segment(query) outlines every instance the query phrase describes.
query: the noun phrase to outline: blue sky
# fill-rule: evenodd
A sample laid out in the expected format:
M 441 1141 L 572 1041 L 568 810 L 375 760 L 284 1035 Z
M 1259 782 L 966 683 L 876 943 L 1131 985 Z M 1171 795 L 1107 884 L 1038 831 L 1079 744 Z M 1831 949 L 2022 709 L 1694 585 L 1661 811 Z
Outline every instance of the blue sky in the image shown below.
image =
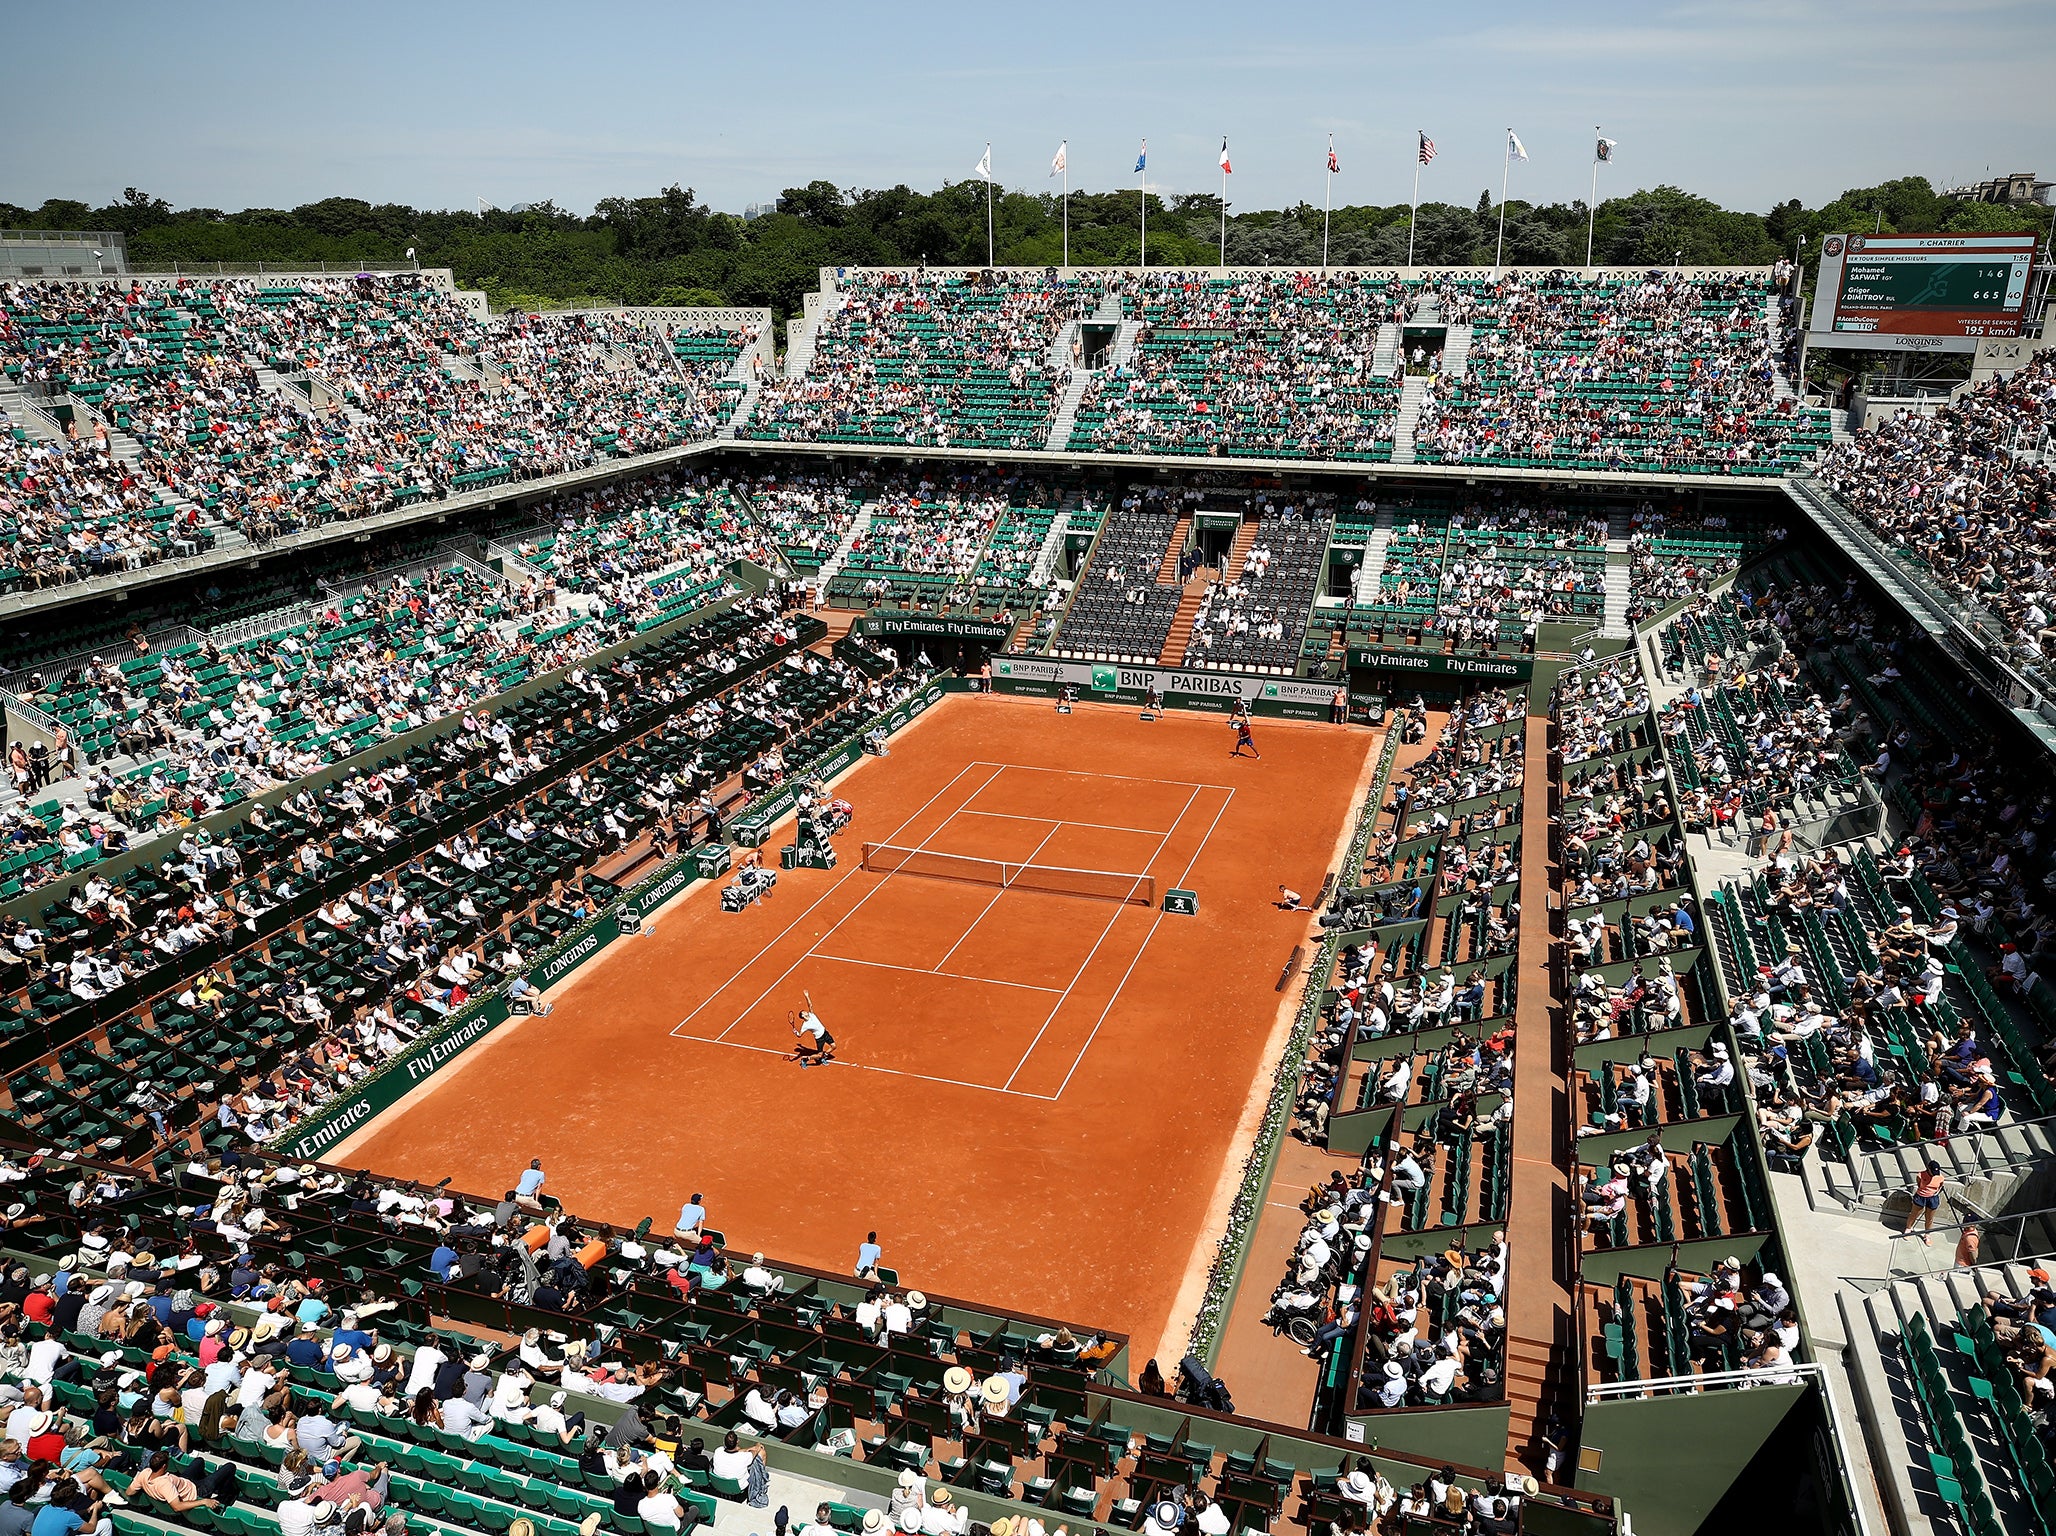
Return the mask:
M 1003 185 L 1044 190 L 1051 153 L 1068 137 L 1074 188 L 1130 187 L 1138 139 L 1149 137 L 1151 186 L 1164 192 L 1217 189 L 1220 136 L 1233 147 L 1232 202 L 1241 209 L 1320 201 L 1327 134 L 1342 157 L 1336 202 L 1398 202 L 1409 196 L 1416 126 L 1438 142 L 1421 195 L 1468 203 L 1499 184 L 1505 128 L 1518 130 L 1532 158 L 1513 170 L 1512 195 L 1546 201 L 1586 196 L 1594 125 L 1621 143 L 1601 196 L 1668 182 L 1749 209 L 1796 194 L 1814 205 L 1850 187 L 1915 173 L 1940 181 L 2056 166 L 2048 71 L 2056 53 L 2056 7 L 2047 0 L 1728 0 L 1683 4 L 1214 4 L 787 4 L 728 6 L 359 0 L 351 6 L 104 0 L 90 9 L 12 5 L 0 65 L 0 200 L 32 206 L 53 195 L 104 201 L 133 184 L 182 206 L 289 206 L 334 194 L 434 207 L 549 199 L 582 212 L 604 195 L 646 193 L 675 180 L 732 212 L 804 180 L 924 189 L 970 175 L 988 138 Z

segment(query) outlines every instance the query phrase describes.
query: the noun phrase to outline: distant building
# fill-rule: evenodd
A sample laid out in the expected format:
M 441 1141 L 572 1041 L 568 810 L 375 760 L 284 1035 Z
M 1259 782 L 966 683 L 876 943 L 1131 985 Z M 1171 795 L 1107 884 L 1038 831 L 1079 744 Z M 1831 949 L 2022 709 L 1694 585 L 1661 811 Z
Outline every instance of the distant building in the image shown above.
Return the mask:
M 116 232 L 54 231 L 0 229 L 0 278 L 25 278 L 124 274 L 128 271 L 123 233 Z
M 1993 204 L 2050 204 L 2052 189 L 2056 189 L 2056 182 L 2040 179 L 2034 172 L 2020 172 L 1947 190 L 1944 195 L 1955 199 Z
M 777 204 L 773 202 L 754 202 L 746 205 L 743 214 L 745 221 L 752 221 L 760 217 L 777 212 Z

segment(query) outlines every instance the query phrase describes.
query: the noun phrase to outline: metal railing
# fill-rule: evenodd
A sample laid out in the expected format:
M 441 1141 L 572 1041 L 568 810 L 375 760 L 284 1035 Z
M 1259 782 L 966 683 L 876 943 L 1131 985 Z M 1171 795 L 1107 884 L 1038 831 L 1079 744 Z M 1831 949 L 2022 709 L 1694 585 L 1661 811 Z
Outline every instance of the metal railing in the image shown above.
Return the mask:
M 2041 1207 L 2031 1211 L 1985 1216 L 1970 1202 L 1952 1194 L 1948 1199 L 1972 1213 L 1973 1219 L 1935 1226 L 1930 1232 L 1899 1232 L 1890 1236 L 1885 1276 L 1843 1278 L 1842 1283 L 1869 1294 L 1897 1281 L 1973 1271 L 1995 1265 L 2029 1262 L 2056 1254 L 2056 1207 Z M 1979 1241 L 1975 1256 L 1960 1265 L 1955 1256 L 1960 1239 L 1967 1228 L 1977 1228 Z
M 1845 1198 L 1849 1203 L 1860 1203 L 1908 1186 L 1910 1182 L 1897 1160 L 1898 1147 L 1854 1154 L 1863 1160 L 1861 1167 L 1853 1160 L 1847 1164 L 1851 1187 Z M 2024 1152 L 2012 1152 L 1992 1133 L 1973 1134 L 1960 1129 L 1955 1133 L 1957 1140 L 1979 1150 L 1990 1146 L 2002 1154 L 1991 1160 L 1979 1155 L 1976 1168 L 1969 1174 L 1951 1173 L 1951 1178 L 2003 1172 L 2048 1162 L 2053 1151 L 2034 1148 Z M 2007 1118 L 1998 1129 L 2025 1132 L 2040 1129 L 2048 1147 L 2056 1150 L 2056 1115 L 2023 1120 Z

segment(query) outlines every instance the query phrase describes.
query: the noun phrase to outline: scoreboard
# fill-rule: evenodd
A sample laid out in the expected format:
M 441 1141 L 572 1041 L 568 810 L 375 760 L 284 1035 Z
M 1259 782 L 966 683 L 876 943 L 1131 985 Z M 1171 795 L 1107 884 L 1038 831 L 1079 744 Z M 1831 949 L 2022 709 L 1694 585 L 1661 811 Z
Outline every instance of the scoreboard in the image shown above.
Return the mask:
M 2021 336 L 2037 239 L 2033 234 L 1850 234 L 1829 236 L 1823 241 L 1811 327 L 1815 345 L 1935 347 L 1948 350 L 1973 350 L 1980 340 Z

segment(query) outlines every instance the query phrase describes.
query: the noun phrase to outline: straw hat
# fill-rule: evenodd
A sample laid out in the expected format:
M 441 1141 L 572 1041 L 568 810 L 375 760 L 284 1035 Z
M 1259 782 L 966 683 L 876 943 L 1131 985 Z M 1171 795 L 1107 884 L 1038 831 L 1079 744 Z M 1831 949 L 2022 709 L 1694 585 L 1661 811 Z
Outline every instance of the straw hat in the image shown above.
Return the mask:
M 985 1379 L 980 1389 L 982 1398 L 989 1403 L 1004 1404 L 1009 1400 L 1010 1394 L 1007 1381 L 1001 1376 L 995 1375 Z
M 970 1391 L 973 1381 L 972 1373 L 964 1366 L 951 1366 L 944 1374 L 943 1381 L 944 1391 L 953 1396 L 962 1396 Z

